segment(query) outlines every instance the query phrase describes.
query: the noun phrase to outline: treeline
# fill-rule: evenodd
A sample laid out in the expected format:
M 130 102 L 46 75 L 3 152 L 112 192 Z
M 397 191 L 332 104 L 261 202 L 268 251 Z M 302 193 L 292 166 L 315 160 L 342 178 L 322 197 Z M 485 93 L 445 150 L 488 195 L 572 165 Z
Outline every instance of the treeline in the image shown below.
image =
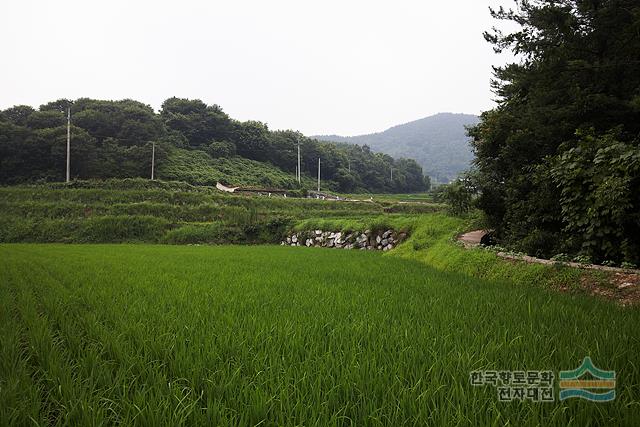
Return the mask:
M 580 1 L 576 0 L 517 1 L 517 10 L 493 10 L 493 18 L 519 24 L 519 30 L 506 34 L 495 31 L 484 35 L 497 52 L 509 48 L 521 61 L 495 69 L 494 89 L 499 98 L 497 108 L 484 113 L 480 124 L 470 132 L 475 150 L 477 171 L 465 181 L 480 193 L 478 202 L 501 239 L 511 246 L 537 256 L 572 255 L 585 260 L 615 264 L 630 263 L 640 265 L 640 31 L 640 5 L 637 0 Z
M 236 156 L 268 163 L 294 175 L 297 163 L 297 143 L 301 145 L 301 170 L 303 175 L 315 177 L 317 173 L 317 162 L 320 157 L 322 180 L 335 190 L 349 192 L 366 190 L 372 192 L 416 192 L 428 189 L 429 181 L 416 161 L 408 159 L 394 159 L 387 155 L 373 152 L 366 146 L 338 145 L 310 139 L 295 131 L 270 131 L 265 123 L 254 121 L 242 122 L 232 119 L 217 105 L 207 105 L 199 100 L 172 98 L 166 100 L 158 114 L 149 106 L 133 100 L 109 101 L 82 98 L 74 101 L 60 100 L 43 105 L 37 110 L 28 106 L 17 106 L 0 111 L 0 183 L 5 184 L 40 181 L 59 181 L 65 178 L 67 108 L 71 108 L 71 175 L 77 179 L 147 177 L 151 167 L 151 144 L 156 143 L 156 163 L 169 162 L 173 148 L 199 150 L 214 158 L 230 158 Z

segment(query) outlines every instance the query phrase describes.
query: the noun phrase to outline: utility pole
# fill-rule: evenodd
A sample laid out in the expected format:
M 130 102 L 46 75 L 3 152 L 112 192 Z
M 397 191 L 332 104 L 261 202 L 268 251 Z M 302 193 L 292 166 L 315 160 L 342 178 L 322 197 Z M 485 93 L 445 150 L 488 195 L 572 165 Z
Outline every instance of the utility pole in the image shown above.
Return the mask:
M 391 181 L 393 181 L 393 168 L 392 166 L 390 170 L 391 172 Z
M 297 142 L 297 179 L 299 184 L 301 181 L 301 166 L 300 147 L 300 141 L 298 137 Z
M 320 158 L 318 158 L 318 176 L 317 187 L 317 191 L 320 192 L 320 178 L 321 174 L 320 169 Z
M 152 142 L 152 156 L 151 175 L 151 180 L 154 180 L 154 176 L 155 160 L 155 142 Z
M 68 111 L 67 132 L 67 145 L 66 170 L 66 183 L 70 182 L 70 107 L 68 107 Z

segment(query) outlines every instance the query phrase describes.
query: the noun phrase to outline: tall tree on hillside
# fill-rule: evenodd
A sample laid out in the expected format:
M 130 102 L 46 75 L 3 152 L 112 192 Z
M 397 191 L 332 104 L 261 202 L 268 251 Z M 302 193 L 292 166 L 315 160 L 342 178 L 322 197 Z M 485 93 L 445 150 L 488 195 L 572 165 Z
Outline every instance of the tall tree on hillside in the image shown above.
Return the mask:
M 606 260 L 639 262 L 640 245 L 640 166 L 637 162 L 640 139 L 640 5 L 637 0 L 517 0 L 515 10 L 490 10 L 493 18 L 514 22 L 520 26 L 517 31 L 505 34 L 496 29 L 484 35 L 497 52 L 508 49 L 516 55 L 518 62 L 494 69 L 493 88 L 498 97 L 498 106 L 482 115 L 481 123 L 470 131 L 478 169 L 476 186 L 481 190 L 479 204 L 492 224 L 506 242 L 536 255 L 549 256 L 561 252 L 581 253 L 599 261 Z M 607 194 L 618 194 L 623 204 L 612 207 L 607 201 Z
M 245 122 L 235 122 L 231 139 L 235 142 L 238 154 L 247 158 L 260 161 L 264 161 L 269 159 L 270 143 L 270 133 L 266 124 L 256 121 L 249 121 Z
M 188 142 L 190 146 L 197 147 L 208 145 L 215 141 L 224 141 L 231 137 L 234 127 L 231 120 L 225 112 L 217 105 L 208 106 L 200 100 L 192 100 L 173 97 L 164 101 L 160 114 L 165 125 L 168 129 L 182 133 Z

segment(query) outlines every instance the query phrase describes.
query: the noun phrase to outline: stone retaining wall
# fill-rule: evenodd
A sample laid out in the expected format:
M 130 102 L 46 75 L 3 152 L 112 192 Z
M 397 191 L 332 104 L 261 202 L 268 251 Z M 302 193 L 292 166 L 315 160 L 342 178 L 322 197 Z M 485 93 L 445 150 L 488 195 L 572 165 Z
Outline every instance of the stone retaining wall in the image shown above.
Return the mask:
M 376 231 L 366 230 L 363 232 L 352 232 L 348 233 L 319 230 L 315 230 L 292 233 L 281 242 L 281 245 L 317 247 L 322 247 L 342 249 L 379 250 L 386 251 L 392 249 L 407 238 L 407 234 L 403 232 L 397 232 L 390 229 L 388 230 Z

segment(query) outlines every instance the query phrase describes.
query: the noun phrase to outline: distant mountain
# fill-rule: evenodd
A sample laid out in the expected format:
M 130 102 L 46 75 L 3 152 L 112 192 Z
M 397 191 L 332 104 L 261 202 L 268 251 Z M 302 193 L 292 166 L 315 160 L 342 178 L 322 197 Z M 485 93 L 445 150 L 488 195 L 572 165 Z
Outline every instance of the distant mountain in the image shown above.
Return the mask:
M 466 133 L 465 126 L 477 124 L 479 120 L 478 116 L 466 114 L 440 113 L 435 115 L 390 128 L 382 132 L 372 134 L 349 137 L 334 135 L 322 135 L 313 137 L 320 140 L 363 145 L 367 145 L 374 151 L 382 152 L 395 157 L 403 157 L 415 159 L 424 169 L 425 174 L 431 176 L 433 181 L 442 182 L 447 182 L 453 179 L 461 172 L 468 168 L 473 157 Z

